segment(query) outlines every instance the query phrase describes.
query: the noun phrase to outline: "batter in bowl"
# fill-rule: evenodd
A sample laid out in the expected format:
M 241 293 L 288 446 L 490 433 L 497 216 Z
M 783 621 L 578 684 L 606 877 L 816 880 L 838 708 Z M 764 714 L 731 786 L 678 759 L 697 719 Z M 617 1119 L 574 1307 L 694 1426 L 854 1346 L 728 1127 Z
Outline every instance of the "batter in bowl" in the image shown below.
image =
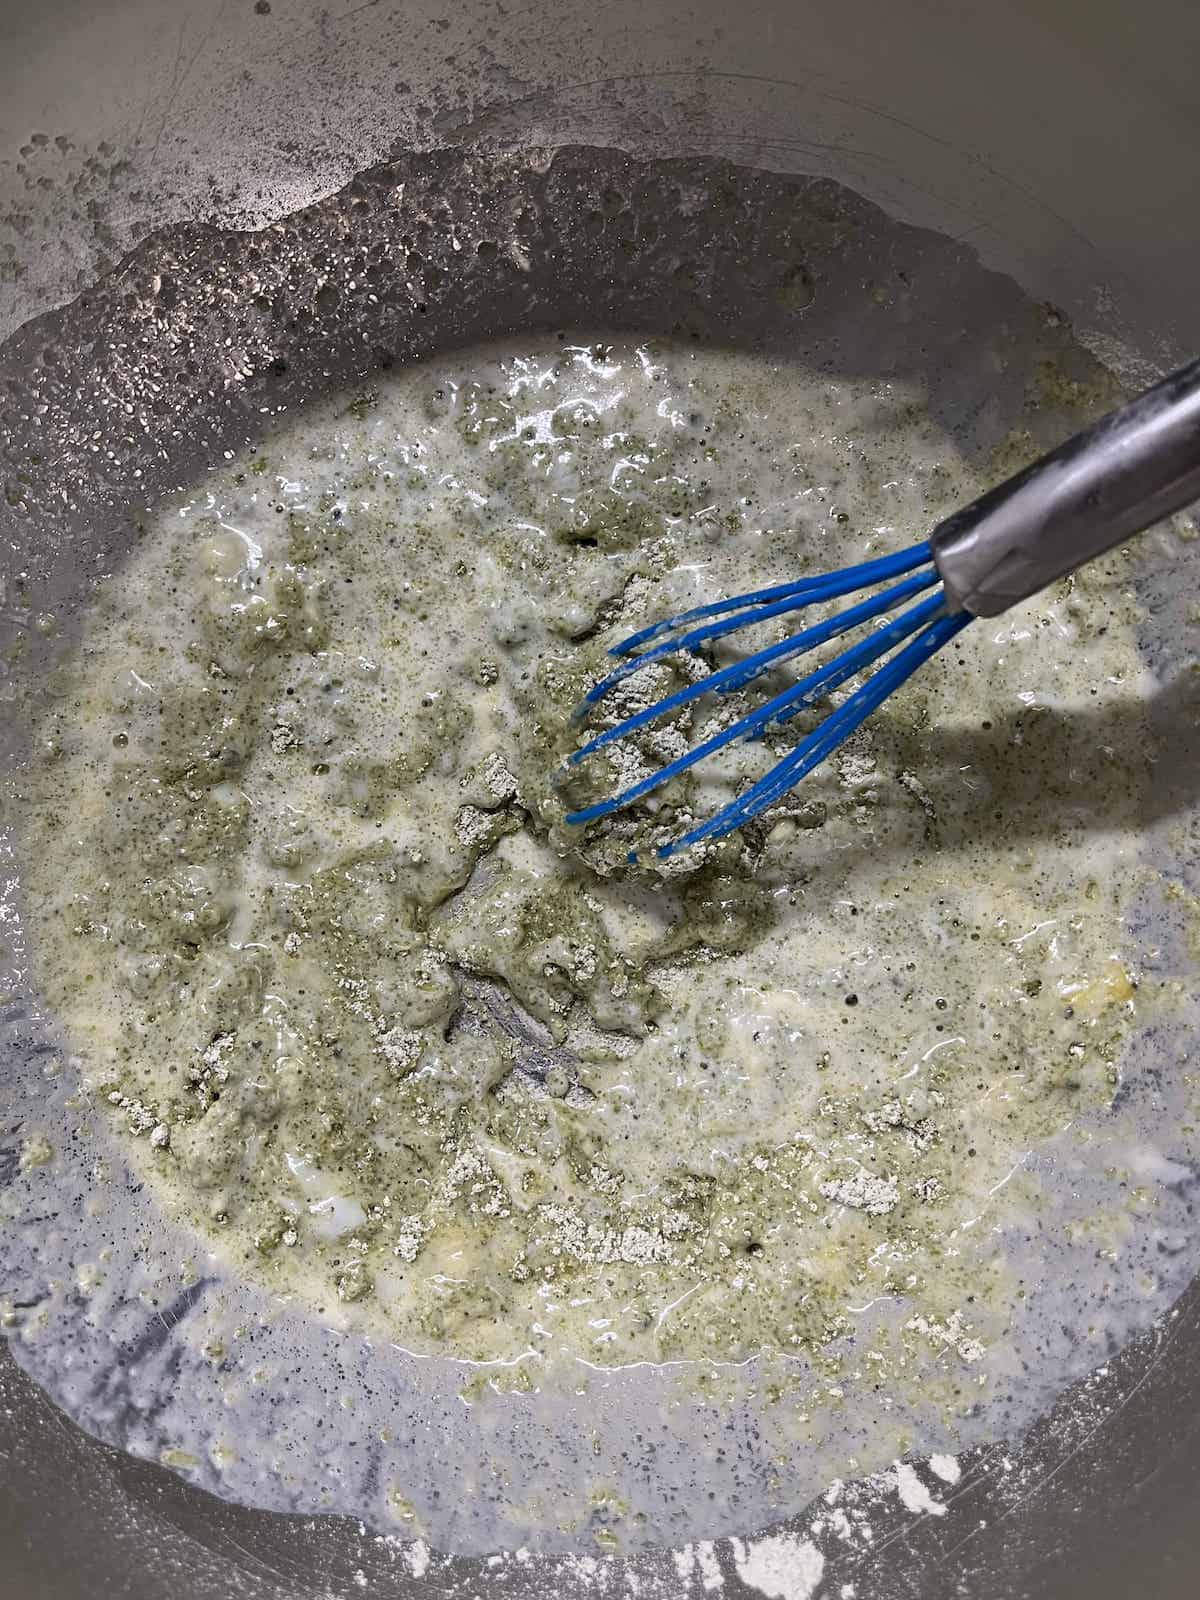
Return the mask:
M 1135 882 L 1144 747 L 1098 748 L 1087 731 L 1099 698 L 1137 704 L 1141 676 L 1125 556 L 1114 555 L 1009 617 L 968 631 L 833 761 L 750 829 L 663 867 L 628 868 L 625 853 L 714 808 L 787 746 L 750 747 L 694 774 L 650 809 L 583 836 L 565 828 L 553 771 L 576 739 L 569 715 L 612 641 L 659 614 L 899 548 L 983 485 L 912 392 L 715 350 L 586 339 L 475 350 L 306 414 L 145 522 L 137 555 L 103 587 L 41 738 L 24 819 L 43 988 L 79 1050 L 85 1079 L 164 1198 L 248 1274 L 412 1349 L 482 1360 L 567 1352 L 608 1365 L 785 1353 L 840 1373 L 847 1340 L 875 1307 L 868 1359 L 892 1386 L 941 1366 L 953 1394 L 1000 1358 L 1013 1301 L 1036 1292 L 1004 1241 L 1045 1198 L 1034 1172 L 1039 1146 L 1117 1096 L 1139 956 L 1122 915 Z M 668 724 L 599 766 L 598 782 L 622 786 L 691 743 L 696 729 Z M 678 668 L 636 676 L 626 695 L 658 699 Z

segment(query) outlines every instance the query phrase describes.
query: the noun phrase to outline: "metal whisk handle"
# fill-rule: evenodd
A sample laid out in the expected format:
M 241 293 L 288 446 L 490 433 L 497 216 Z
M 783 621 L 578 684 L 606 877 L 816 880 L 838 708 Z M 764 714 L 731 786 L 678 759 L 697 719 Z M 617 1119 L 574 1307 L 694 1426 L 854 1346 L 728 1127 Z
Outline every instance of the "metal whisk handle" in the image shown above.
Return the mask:
M 950 609 L 985 616 L 996 615 L 1200 497 L 1200 359 L 1180 369 L 939 524 L 930 540 Z

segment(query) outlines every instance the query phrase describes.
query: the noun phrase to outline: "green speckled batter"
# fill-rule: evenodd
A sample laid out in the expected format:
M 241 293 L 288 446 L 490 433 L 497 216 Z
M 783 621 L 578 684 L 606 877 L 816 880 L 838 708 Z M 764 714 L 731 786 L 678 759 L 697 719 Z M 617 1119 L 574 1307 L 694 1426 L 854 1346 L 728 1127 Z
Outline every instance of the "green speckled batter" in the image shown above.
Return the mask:
M 1002 1334 L 1015 1282 L 997 1233 L 1041 1202 L 1026 1165 L 1039 1143 L 1114 1095 L 1137 967 L 1120 914 L 1134 864 L 1143 752 L 1092 747 L 1085 711 L 1141 689 L 1122 557 L 1113 557 L 1008 617 L 973 626 L 823 769 L 744 833 L 662 869 L 628 869 L 626 851 L 678 833 L 767 768 L 812 722 L 720 758 L 613 826 L 568 831 L 553 772 L 577 738 L 569 714 L 616 637 L 680 607 L 901 547 L 982 486 L 910 390 L 833 382 L 755 358 L 683 347 L 550 344 L 467 354 L 303 417 L 148 521 L 134 559 L 103 586 L 40 740 L 23 822 L 42 988 L 72 1034 L 90 1085 L 164 1195 L 249 1273 L 412 1348 L 483 1359 L 562 1346 L 604 1365 L 775 1349 L 817 1357 L 881 1297 L 904 1307 L 895 1350 L 952 1350 L 971 1367 Z M 631 781 L 692 743 L 713 713 L 704 709 L 596 762 L 594 793 Z M 616 715 L 684 680 L 668 665 L 630 681 Z M 1065 429 L 1095 400 L 1061 396 Z M 1051 403 L 1035 376 L 1029 406 Z

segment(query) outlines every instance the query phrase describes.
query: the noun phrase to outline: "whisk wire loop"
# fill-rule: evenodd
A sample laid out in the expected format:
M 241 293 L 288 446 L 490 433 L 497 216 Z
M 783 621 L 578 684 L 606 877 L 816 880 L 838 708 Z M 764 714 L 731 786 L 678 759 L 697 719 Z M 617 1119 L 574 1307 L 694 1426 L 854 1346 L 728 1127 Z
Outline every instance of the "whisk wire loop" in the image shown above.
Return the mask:
M 839 746 L 901 685 L 973 618 L 967 612 L 939 615 L 908 644 L 760 780 L 702 824 L 655 850 L 661 860 L 710 838 L 720 838 L 733 831 L 776 802 Z M 637 862 L 636 852 L 630 852 L 630 861 Z
M 772 698 L 763 705 L 617 795 L 568 815 L 568 823 L 584 824 L 610 814 L 634 802 L 728 745 L 762 737 L 773 727 L 780 726 L 805 708 L 887 653 L 944 609 L 943 597 L 939 594 L 928 598 Z M 591 745 L 570 758 L 575 762 L 597 744 L 593 741 Z
M 835 598 L 901 575 L 931 560 L 931 546 L 924 542 L 888 556 L 787 584 L 781 584 L 704 605 L 662 620 L 632 634 L 608 651 L 613 656 L 626 656 L 665 634 L 708 618 L 790 597 L 808 602 Z
M 861 626 L 874 623 L 927 589 L 936 591 L 872 630 L 867 636 L 679 756 L 610 797 L 567 814 L 567 823 L 581 826 L 618 812 L 734 743 L 759 739 L 896 650 L 892 656 L 764 775 L 706 821 L 655 850 L 662 860 L 705 840 L 724 837 L 773 804 L 845 741 L 880 704 L 973 618 L 968 611 L 950 611 L 928 542 L 891 555 L 789 584 L 777 585 L 689 610 L 634 633 L 608 652 L 622 663 L 588 692 L 578 714 L 584 716 L 633 673 L 672 654 L 691 652 L 743 628 L 900 577 L 901 581 L 742 659 L 714 671 L 601 731 L 568 757 L 567 769 L 575 768 L 592 755 L 705 696 L 731 694 L 775 668 Z
M 940 582 L 935 569 L 919 572 L 842 613 L 813 625 L 775 644 L 716 671 L 633 714 L 611 729 L 605 730 L 568 758 L 574 766 L 596 751 L 681 708 L 704 695 L 714 693 L 727 694 L 742 688 L 771 668 L 814 649 L 836 637 L 899 606 L 914 595 Z M 595 687 L 605 693 L 648 661 L 648 652 Z M 738 626 L 749 626 L 763 617 L 753 612 Z M 594 690 L 595 699 L 585 702 L 585 707 L 602 698 Z M 693 648 L 681 641 L 675 649 Z

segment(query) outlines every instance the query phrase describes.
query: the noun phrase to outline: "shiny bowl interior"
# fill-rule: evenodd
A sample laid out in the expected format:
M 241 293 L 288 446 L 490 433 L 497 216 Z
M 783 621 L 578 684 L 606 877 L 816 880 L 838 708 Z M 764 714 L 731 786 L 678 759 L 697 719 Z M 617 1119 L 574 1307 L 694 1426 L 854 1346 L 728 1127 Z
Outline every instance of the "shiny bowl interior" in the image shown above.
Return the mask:
M 1067 312 L 1096 351 L 1134 381 L 1200 341 L 1189 279 L 1200 223 L 1182 201 L 1197 117 L 1183 72 L 1191 13 L 1172 15 L 1176 46 L 1131 37 L 1116 7 L 1089 8 L 1086 50 L 1073 33 L 1075 0 L 990 19 L 948 19 L 927 7 L 750 4 L 733 21 L 717 6 L 533 6 L 510 18 L 469 3 L 448 19 L 425 5 L 213 7 L 165 22 L 153 5 L 9 5 L 0 178 L 0 331 L 19 329 L 0 354 L 0 569 L 30 586 L 40 607 L 68 609 L 120 555 L 121 512 L 182 482 L 195 464 L 254 435 L 265 413 L 420 354 L 508 329 L 602 324 L 648 332 L 669 329 L 706 338 L 789 337 L 789 327 L 755 328 L 756 290 L 791 244 L 772 230 L 779 188 L 820 196 L 811 179 L 836 178 L 902 218 L 937 229 Z M 1109 1364 L 1104 1404 L 1082 1415 L 1068 1400 L 1023 1443 L 1018 1487 L 981 1455 L 947 1517 L 904 1527 L 877 1552 L 825 1581 L 854 1583 L 856 1597 L 1053 1595 L 1193 1592 L 1200 1294 L 1194 1284 L 1168 1321 Z M 0 1499 L 0 1535 L 15 1594 L 162 1596 L 356 1594 L 428 1594 L 431 1587 L 349 1520 L 245 1511 L 121 1453 L 119 1406 L 104 1443 L 65 1421 L 23 1369 L 0 1356 L 0 1446 L 11 1466 Z M 709 249 L 654 191 L 710 181 L 721 160 L 757 230 Z M 447 204 L 470 241 L 539 220 L 530 275 L 462 274 L 450 257 Z M 400 293 L 386 269 L 373 306 L 353 290 L 372 244 L 400 235 L 390 211 L 398 187 L 425 227 L 412 286 Z M 18 1002 L 4 1011 L 0 1185 L 29 1100 L 30 1012 Z M 596 273 L 596 239 L 585 224 L 611 191 L 641 195 L 632 214 L 672 216 L 668 231 L 634 230 L 627 274 Z M 466 1558 L 440 1569 L 434 1593 L 583 1591 L 577 1568 L 495 1573 Z M 1186 583 L 1175 581 L 1149 596 L 1148 653 L 1186 671 Z M 1200 767 L 1193 696 L 1181 704 L 1175 784 Z M 342 276 L 305 276 L 305 263 L 333 237 L 342 251 Z M 260 240 L 230 230 L 269 225 L 328 194 L 335 197 Z M 634 1566 L 612 1580 L 667 1595 L 655 1568 Z M 0 756 L 19 754 L 21 720 L 0 730 Z M 1196 886 L 1195 855 L 1179 869 Z

